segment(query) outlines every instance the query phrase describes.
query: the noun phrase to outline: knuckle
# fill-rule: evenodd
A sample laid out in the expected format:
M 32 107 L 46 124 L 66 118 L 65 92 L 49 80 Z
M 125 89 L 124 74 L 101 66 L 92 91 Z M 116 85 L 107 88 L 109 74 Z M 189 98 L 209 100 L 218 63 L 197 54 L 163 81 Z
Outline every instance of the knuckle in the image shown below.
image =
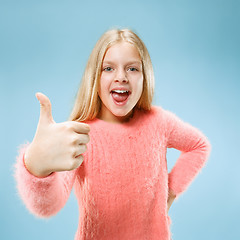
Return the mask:
M 76 167 L 76 163 L 74 159 L 74 158 L 70 160 L 68 165 L 68 169 L 69 171 L 75 169 Z
M 73 158 L 72 158 L 71 162 L 69 166 L 70 170 L 73 170 L 79 167 L 82 163 L 84 159 L 83 155 L 79 155 L 77 156 Z
M 71 131 L 72 132 L 74 128 L 73 127 L 72 123 L 69 121 L 65 122 L 64 121 L 64 126 L 66 131 Z
M 84 159 L 85 158 L 81 155 L 79 156 L 75 159 L 76 164 L 75 167 L 76 168 L 78 168 L 82 163 Z
M 90 136 L 88 135 L 86 135 L 86 143 L 89 143 L 90 141 Z
M 76 158 L 78 163 L 78 165 L 79 167 L 82 163 L 84 159 L 84 157 L 85 156 L 81 155 Z
M 81 144 L 86 144 L 90 141 L 90 137 L 89 136 L 85 134 L 81 134 L 77 139 L 77 141 Z
M 68 123 L 64 122 L 62 123 L 57 124 L 62 127 L 60 128 L 65 131 L 69 130 L 69 126 Z
M 85 123 L 81 123 L 82 128 L 86 131 L 89 132 L 90 130 L 90 126 L 89 125 Z
M 79 146 L 79 150 L 80 154 L 84 153 L 87 149 L 87 146 L 84 144 L 83 144 Z
M 45 101 L 42 103 L 40 103 L 40 107 L 43 108 L 47 109 L 45 108 L 51 108 L 51 103 L 49 101 Z
M 83 152 L 87 151 L 87 145 L 85 143 L 83 146 L 82 144 L 83 150 Z
M 81 144 L 87 144 L 90 140 L 89 136 L 85 134 L 83 135 L 82 135 L 81 139 L 80 143 L 81 141 Z
M 66 122 L 66 130 L 70 131 L 74 130 L 73 129 L 72 125 L 68 122 Z
M 79 138 L 77 136 L 73 136 L 71 139 L 71 143 L 75 145 L 76 144 L 79 142 Z
M 74 158 L 78 155 L 78 151 L 77 151 L 76 147 L 72 147 L 71 156 L 73 158 Z

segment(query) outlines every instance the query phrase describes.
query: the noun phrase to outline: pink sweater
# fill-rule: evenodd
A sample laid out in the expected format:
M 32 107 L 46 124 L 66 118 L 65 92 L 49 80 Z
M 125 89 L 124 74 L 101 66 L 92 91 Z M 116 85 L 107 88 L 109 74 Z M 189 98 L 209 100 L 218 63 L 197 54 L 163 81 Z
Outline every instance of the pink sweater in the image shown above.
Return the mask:
M 170 240 L 170 221 L 167 212 L 168 189 L 173 190 L 178 197 L 186 189 L 203 166 L 210 153 L 210 144 L 206 137 L 197 129 L 179 119 L 176 115 L 157 106 L 153 106 L 151 110 L 147 112 L 136 110 L 133 117 L 129 122 L 122 124 L 114 124 L 97 119 L 86 122 L 91 126 L 89 148 L 84 154 L 84 161 L 78 169 L 70 172 L 57 172 L 45 178 L 37 178 L 30 174 L 23 165 L 23 155 L 27 146 L 22 147 L 17 159 L 15 175 L 19 192 L 28 209 L 34 214 L 40 217 L 49 217 L 57 213 L 65 205 L 74 184 L 75 192 L 79 206 L 79 225 L 75 236 L 76 240 L 84 239 L 105 240 Z M 182 151 L 175 165 L 168 175 L 166 155 L 167 148 L 174 148 Z

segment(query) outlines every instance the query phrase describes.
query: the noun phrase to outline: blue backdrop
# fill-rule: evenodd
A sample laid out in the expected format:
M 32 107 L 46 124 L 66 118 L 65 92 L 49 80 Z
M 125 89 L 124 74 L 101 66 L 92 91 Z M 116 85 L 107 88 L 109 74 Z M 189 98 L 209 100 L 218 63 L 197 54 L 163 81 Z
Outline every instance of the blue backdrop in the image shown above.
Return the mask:
M 156 80 L 154 104 L 174 112 L 180 117 L 203 131 L 212 143 L 212 154 L 206 166 L 187 191 L 172 205 L 171 211 L 173 239 L 179 240 L 226 239 L 240 239 L 239 219 L 240 211 L 239 171 L 240 163 L 238 154 L 240 127 L 239 95 L 240 85 L 240 30 L 240 2 L 232 0 L 173 0 L 169 1 L 157 0 L 86 1 L 72 0 L 64 1 L 0 0 L 0 68 L 1 140 L 0 207 L 0 238 L 9 240 L 22 239 L 30 240 L 55 239 L 73 239 L 78 223 L 78 205 L 73 193 L 66 206 L 54 217 L 48 220 L 38 219 L 28 212 L 18 196 L 13 175 L 13 166 L 19 145 L 33 139 L 39 116 L 39 105 L 34 93 L 41 91 L 49 96 L 52 103 L 53 115 L 56 122 L 66 121 L 71 110 L 77 89 L 89 55 L 96 42 L 103 32 L 113 27 L 129 27 L 138 33 L 148 47 L 153 63 Z M 172 167 L 180 153 L 172 149 L 168 154 L 169 167 Z

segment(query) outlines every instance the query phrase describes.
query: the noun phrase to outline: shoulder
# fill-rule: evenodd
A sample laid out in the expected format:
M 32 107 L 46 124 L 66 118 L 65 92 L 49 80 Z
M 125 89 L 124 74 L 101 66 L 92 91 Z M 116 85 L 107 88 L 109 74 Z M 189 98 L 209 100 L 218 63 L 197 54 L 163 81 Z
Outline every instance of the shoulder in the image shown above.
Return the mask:
M 160 106 L 152 105 L 150 110 L 146 110 L 138 109 L 138 112 L 142 115 L 146 117 L 158 117 L 162 115 L 163 113 L 164 115 L 164 109 Z
M 177 117 L 176 114 L 170 111 L 165 109 L 161 106 L 153 105 L 149 111 L 147 112 L 149 112 L 149 116 L 152 116 L 154 118 L 160 118 L 165 121 L 170 121 L 175 118 Z
M 161 128 L 165 129 L 169 127 L 170 123 L 172 122 L 175 115 L 175 114 L 163 108 L 162 106 L 152 105 L 150 110 L 138 110 L 138 115 L 140 120 L 137 122 L 141 125 L 153 125 L 157 127 L 157 128 Z
M 173 112 L 169 110 L 165 109 L 161 106 L 159 106 L 153 105 L 146 116 L 147 116 L 148 120 L 150 120 L 151 119 L 154 123 L 158 125 L 158 127 L 165 129 L 167 131 L 171 130 L 177 123 L 182 122 L 182 120 Z

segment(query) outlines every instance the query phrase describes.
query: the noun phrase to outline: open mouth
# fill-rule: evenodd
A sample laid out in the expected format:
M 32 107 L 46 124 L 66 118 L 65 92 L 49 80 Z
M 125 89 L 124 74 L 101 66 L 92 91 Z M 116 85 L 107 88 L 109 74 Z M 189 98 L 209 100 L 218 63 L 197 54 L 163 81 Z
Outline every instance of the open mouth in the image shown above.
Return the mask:
M 111 93 L 111 95 L 114 101 L 117 105 L 124 105 L 127 101 L 131 93 L 130 91 L 126 90 L 112 90 Z

